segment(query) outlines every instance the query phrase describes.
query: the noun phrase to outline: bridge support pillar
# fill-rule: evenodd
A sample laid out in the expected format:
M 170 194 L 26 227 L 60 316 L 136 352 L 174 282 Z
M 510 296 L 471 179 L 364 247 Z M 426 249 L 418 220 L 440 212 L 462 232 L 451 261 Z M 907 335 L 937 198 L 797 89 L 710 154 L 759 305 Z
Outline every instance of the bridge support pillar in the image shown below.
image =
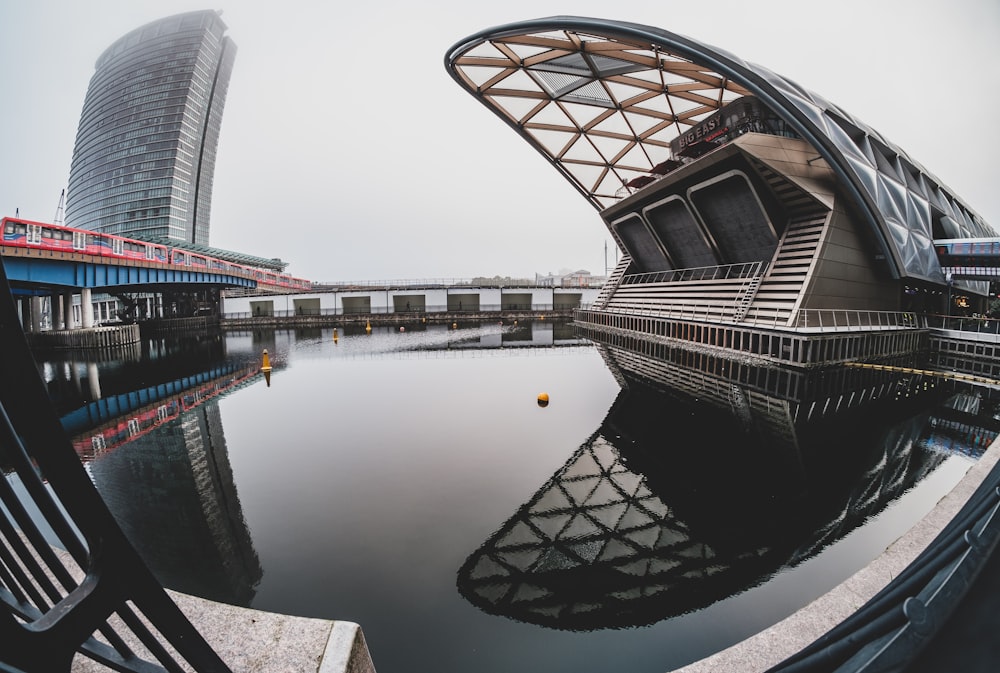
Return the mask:
M 30 329 L 31 321 L 31 305 L 29 296 L 19 299 L 18 303 L 20 315 L 21 326 L 23 331 L 27 333 Z
M 62 297 L 63 312 L 65 329 L 69 330 L 74 328 L 73 305 L 73 293 L 64 293 Z
M 99 371 L 96 362 L 88 362 L 86 368 L 88 383 L 88 388 L 92 399 L 95 400 L 101 399 L 101 391 Z
M 61 295 L 52 295 L 50 298 L 50 303 L 52 319 L 52 324 L 51 326 L 53 330 L 61 330 L 65 329 L 65 324 L 64 307 Z
M 41 331 L 42 319 L 42 297 L 36 296 L 30 298 L 30 331 L 36 333 Z
M 86 329 L 94 327 L 94 313 L 92 301 L 92 293 L 90 288 L 81 288 L 81 326 Z

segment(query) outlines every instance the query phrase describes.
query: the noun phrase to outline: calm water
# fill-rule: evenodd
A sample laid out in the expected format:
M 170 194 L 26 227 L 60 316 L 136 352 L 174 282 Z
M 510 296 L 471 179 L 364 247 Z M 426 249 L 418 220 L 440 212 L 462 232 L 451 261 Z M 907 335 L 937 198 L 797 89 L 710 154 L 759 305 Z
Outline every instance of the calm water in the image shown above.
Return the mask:
M 128 357 L 101 363 L 39 358 L 51 392 L 100 492 L 148 563 L 167 586 L 210 598 L 283 613 L 360 622 L 379 673 L 414 671 L 665 671 L 710 654 L 769 626 L 849 576 L 922 516 L 964 474 L 978 448 L 955 441 L 932 410 L 901 402 L 887 411 L 776 429 L 742 415 L 634 386 L 622 391 L 605 351 L 576 339 L 571 327 L 540 322 L 511 326 L 432 327 L 333 334 L 332 330 L 244 333 L 148 344 Z M 944 388 L 926 402 L 954 407 L 976 395 Z M 265 347 L 275 366 L 268 383 L 256 369 Z M 552 400 L 544 409 L 535 400 L 542 391 Z

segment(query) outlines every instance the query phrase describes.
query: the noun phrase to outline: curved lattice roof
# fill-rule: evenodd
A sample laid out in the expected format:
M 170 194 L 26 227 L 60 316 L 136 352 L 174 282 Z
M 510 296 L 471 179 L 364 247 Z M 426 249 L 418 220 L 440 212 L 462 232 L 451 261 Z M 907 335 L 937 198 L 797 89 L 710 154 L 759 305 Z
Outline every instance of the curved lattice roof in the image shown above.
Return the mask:
M 736 98 L 750 94 L 757 96 L 818 150 L 873 228 L 895 275 L 943 281 L 931 242 L 937 237 L 959 238 L 997 235 L 987 223 L 899 148 L 844 111 L 793 82 L 727 52 L 660 29 L 635 24 L 577 17 L 552 17 L 501 26 L 480 32 L 454 45 L 446 55 L 446 65 L 455 80 L 499 116 L 548 159 L 599 211 L 617 202 L 622 186 L 670 158 L 670 141 Z

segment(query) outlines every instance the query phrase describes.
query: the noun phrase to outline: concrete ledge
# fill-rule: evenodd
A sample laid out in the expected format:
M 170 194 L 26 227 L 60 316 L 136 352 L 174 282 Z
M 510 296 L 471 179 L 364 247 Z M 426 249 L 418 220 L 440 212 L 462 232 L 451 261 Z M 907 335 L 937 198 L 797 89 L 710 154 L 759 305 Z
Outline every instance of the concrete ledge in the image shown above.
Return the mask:
M 167 592 L 202 635 L 234 673 L 376 673 L 360 625 L 350 622 L 298 617 L 222 604 L 175 592 Z M 106 673 L 108 669 L 79 653 L 73 660 L 72 673 Z
M 944 496 L 925 517 L 889 546 L 879 557 L 829 592 L 780 622 L 733 646 L 699 661 L 674 670 L 678 673 L 714 673 L 725 672 L 754 673 L 773 667 L 808 645 L 845 619 L 886 586 L 927 547 L 965 504 L 1000 459 L 1000 439 L 998 439 L 970 469 L 954 489 Z

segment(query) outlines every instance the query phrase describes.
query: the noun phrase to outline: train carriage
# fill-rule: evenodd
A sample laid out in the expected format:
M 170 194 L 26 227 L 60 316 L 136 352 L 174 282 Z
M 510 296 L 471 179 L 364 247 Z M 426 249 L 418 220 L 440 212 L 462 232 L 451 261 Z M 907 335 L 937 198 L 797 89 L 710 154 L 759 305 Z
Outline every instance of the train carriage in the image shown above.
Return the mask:
M 140 261 L 212 270 L 255 279 L 259 282 L 285 288 L 307 290 L 311 288 L 311 281 L 295 278 L 287 274 L 244 265 L 165 245 L 149 243 L 110 234 L 8 217 L 0 220 L 4 246 L 27 248 L 84 254 L 110 258 Z

